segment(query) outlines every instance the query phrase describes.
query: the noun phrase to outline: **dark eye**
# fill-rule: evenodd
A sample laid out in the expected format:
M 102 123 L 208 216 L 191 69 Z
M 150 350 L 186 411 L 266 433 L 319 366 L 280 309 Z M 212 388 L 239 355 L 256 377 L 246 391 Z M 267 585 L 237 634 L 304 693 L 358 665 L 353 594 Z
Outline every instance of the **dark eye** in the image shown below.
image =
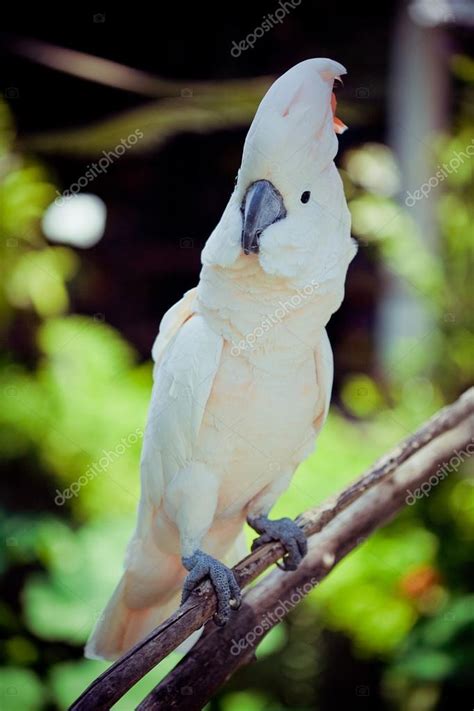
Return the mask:
M 308 203 L 309 200 L 311 195 L 310 191 L 304 191 L 301 196 L 301 202 L 304 204 Z

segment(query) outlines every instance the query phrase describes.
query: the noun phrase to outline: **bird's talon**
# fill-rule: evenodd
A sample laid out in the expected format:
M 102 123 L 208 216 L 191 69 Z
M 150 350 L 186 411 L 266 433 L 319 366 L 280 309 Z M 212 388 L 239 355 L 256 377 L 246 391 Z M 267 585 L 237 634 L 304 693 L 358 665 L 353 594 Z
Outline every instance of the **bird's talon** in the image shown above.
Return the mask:
M 219 626 L 225 625 L 228 620 L 231 607 L 235 609 L 240 608 L 241 593 L 233 571 L 210 555 L 198 550 L 192 556 L 183 558 L 183 566 L 190 571 L 183 584 L 182 605 L 195 588 L 201 583 L 204 578 L 209 577 L 217 598 L 217 611 L 214 616 L 214 622 Z
M 213 621 L 216 626 L 220 627 L 224 627 L 228 621 L 228 617 L 224 617 L 218 614 L 219 613 L 214 613 L 213 617 Z
M 274 521 L 269 520 L 266 516 L 261 516 L 254 518 L 248 518 L 249 525 L 260 534 L 252 543 L 252 551 L 268 542 L 275 541 L 279 541 L 286 550 L 286 554 L 281 562 L 276 563 L 281 570 L 288 571 L 296 570 L 298 565 L 306 554 L 307 550 L 307 541 L 302 530 L 293 520 L 286 518 Z
M 242 602 L 241 598 L 238 599 L 234 598 L 229 602 L 230 606 L 233 610 L 237 610 L 240 609 Z

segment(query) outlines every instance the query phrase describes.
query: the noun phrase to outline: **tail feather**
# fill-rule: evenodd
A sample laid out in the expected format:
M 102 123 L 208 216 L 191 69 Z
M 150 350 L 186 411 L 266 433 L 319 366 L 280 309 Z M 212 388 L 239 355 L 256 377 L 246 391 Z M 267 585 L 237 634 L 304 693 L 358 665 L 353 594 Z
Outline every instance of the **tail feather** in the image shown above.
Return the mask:
M 135 536 L 131 541 L 127 551 L 125 571 L 104 611 L 98 620 L 85 648 L 85 656 L 89 658 L 114 660 L 121 656 L 150 632 L 175 609 L 179 606 L 179 592 L 185 573 L 179 557 L 165 554 L 158 550 L 150 539 Z
M 127 575 L 125 572 L 104 611 L 98 621 L 85 647 L 85 656 L 90 659 L 98 659 L 115 660 L 146 636 L 179 606 L 179 592 L 175 594 L 168 600 L 149 607 L 133 609 L 127 606 L 125 591 Z
M 156 549 L 146 548 L 135 539 L 128 562 L 130 566 L 123 575 L 103 613 L 98 620 L 85 648 L 85 656 L 90 659 L 115 660 L 146 636 L 175 610 L 179 607 L 181 594 L 180 589 L 186 572 L 181 565 L 179 558 L 158 554 Z M 246 548 L 244 535 L 242 531 L 224 557 L 227 564 L 233 566 L 246 552 Z M 181 652 L 188 651 L 198 639 L 202 630 L 198 630 L 177 649 Z

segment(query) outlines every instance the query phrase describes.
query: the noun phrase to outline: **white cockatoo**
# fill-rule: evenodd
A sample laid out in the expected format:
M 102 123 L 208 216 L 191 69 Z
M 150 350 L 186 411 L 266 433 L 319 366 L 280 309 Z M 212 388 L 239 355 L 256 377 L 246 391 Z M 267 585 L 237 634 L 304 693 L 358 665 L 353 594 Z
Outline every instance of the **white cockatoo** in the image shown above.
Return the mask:
M 203 249 L 200 282 L 164 315 L 153 349 L 154 383 L 141 460 L 141 494 L 136 529 L 128 546 L 124 573 L 86 647 L 87 657 L 115 659 L 135 644 L 178 607 L 181 588 L 183 601 L 203 578 L 209 575 L 218 599 L 216 622 L 223 624 L 240 600 L 240 591 L 230 567 L 246 553 L 242 531 L 245 521 L 260 534 L 253 546 L 279 539 L 286 549 L 284 567 L 294 570 L 307 550 L 302 530 L 291 519 L 271 520 L 267 517 L 275 501 L 287 488 L 297 467 L 310 453 L 328 412 L 333 378 L 332 352 L 324 326 L 342 302 L 347 268 L 357 249 L 350 235 L 350 217 L 334 158 L 338 147 L 336 135 L 346 128 L 335 115 L 334 81 L 347 72 L 341 64 L 326 58 L 313 58 L 295 65 L 272 85 L 261 102 L 247 136 L 235 188 L 220 220 Z

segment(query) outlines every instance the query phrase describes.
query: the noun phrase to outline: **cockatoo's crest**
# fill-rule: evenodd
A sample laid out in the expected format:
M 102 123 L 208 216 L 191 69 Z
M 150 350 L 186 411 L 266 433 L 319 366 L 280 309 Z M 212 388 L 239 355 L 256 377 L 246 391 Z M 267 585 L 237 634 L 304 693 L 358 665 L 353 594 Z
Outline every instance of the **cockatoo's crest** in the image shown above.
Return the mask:
M 333 89 L 334 81 L 347 72 L 342 65 L 330 59 L 308 59 L 293 67 L 274 82 L 261 101 L 245 141 L 242 160 L 235 189 L 220 222 L 209 239 L 202 256 L 204 265 L 216 265 L 227 268 L 241 267 L 241 260 L 258 260 L 263 272 L 287 280 L 292 287 L 316 280 L 322 286 L 331 282 L 339 294 L 343 286 L 347 267 L 356 251 L 350 236 L 350 218 L 340 178 L 333 162 L 338 148 L 337 133 L 342 133 L 346 127 L 335 115 L 336 103 Z
M 275 81 L 262 100 L 250 128 L 245 144 L 241 171 L 251 179 L 262 178 L 262 169 L 269 173 L 268 163 L 271 163 L 270 173 L 284 172 L 293 174 L 297 171 L 319 172 L 334 159 L 338 148 L 332 102 L 334 80 L 347 72 L 342 65 L 329 59 L 310 59 L 296 65 Z

